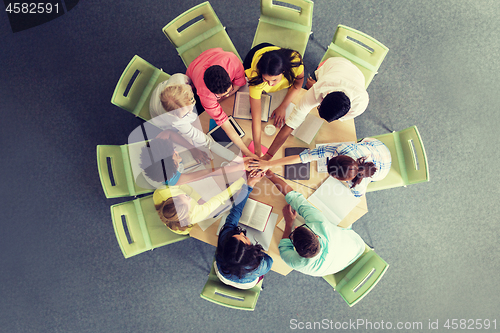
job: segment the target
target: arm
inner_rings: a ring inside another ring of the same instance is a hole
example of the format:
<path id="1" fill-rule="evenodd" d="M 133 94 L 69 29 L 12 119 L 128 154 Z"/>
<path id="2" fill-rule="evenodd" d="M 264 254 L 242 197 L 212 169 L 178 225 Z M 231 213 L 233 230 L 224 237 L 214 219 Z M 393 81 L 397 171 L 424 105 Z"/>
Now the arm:
<path id="1" fill-rule="evenodd" d="M 320 210 L 316 208 L 306 200 L 304 196 L 298 192 L 292 191 L 285 196 L 285 199 L 292 209 L 298 212 L 299 215 L 302 216 L 307 223 L 316 222 L 321 224 L 324 218 Z"/>
<path id="2" fill-rule="evenodd" d="M 347 144 L 339 143 L 337 144 L 331 144 L 318 147 L 314 149 L 310 149 L 302 152 L 299 156 L 302 163 L 305 163 L 318 160 L 325 157 L 330 158 L 334 157 L 340 154 L 337 152 L 347 146 Z"/>
<path id="3" fill-rule="evenodd" d="M 274 125 L 279 128 L 281 128 L 285 122 L 286 110 L 288 106 L 299 92 L 302 87 L 304 79 L 304 73 L 302 69 L 302 72 L 298 75 L 293 83 L 288 90 L 287 94 L 284 99 L 282 103 L 273 112 L 271 116 L 275 118 Z"/>
<path id="4" fill-rule="evenodd" d="M 282 239 L 288 239 L 292 231 L 293 222 L 297 215 L 297 212 L 293 210 L 289 204 L 288 204 L 282 210 L 285 221 L 285 228 Z"/>
<path id="5" fill-rule="evenodd" d="M 231 141 L 242 151 L 244 155 L 254 157 L 258 158 L 256 154 L 251 153 L 247 146 L 244 144 L 242 140 L 238 135 L 231 124 L 227 121 L 225 121 L 225 122 L 221 124 L 221 127 L 225 132 Z"/>
<path id="6" fill-rule="evenodd" d="M 231 197 L 240 190 L 245 183 L 244 179 L 240 178 L 225 190 L 220 193 L 212 198 L 202 205 L 199 205 L 194 208 L 190 215 L 191 223 L 197 223 L 204 220 L 209 217 L 212 212 L 213 212 L 221 206 Z M 244 200 L 234 207 L 233 208 L 240 206 L 242 203 L 241 209 L 242 210 L 245 204 L 246 200 L 245 198 Z M 241 193 L 246 194 L 246 190 L 242 190 Z M 239 216 L 236 220 L 236 226 L 238 222 Z M 228 224 L 229 216 L 225 223 Z M 252 191 L 249 189 L 248 194 Z"/>
<path id="7" fill-rule="evenodd" d="M 255 99 L 250 96 L 250 101 L 252 121 L 252 133 L 254 144 L 255 153 L 259 158 L 262 154 L 261 147 L 261 112 L 262 114 L 261 107 L 261 99 Z"/>
<path id="8" fill-rule="evenodd" d="M 274 183 L 274 184 L 282 194 L 286 196 L 288 193 L 294 191 L 292 187 L 289 185 L 282 179 L 275 175 L 272 171 L 268 170 L 267 169 L 266 175 L 270 181 Z"/>
<path id="9" fill-rule="evenodd" d="M 269 148 L 268 151 L 263 157 L 264 160 L 270 160 L 283 144 L 291 134 L 293 130 L 294 129 L 287 125 L 284 125 L 280 130 L 279 132 L 273 141 L 273 142 Z"/>
<path id="10" fill-rule="evenodd" d="M 213 170 L 210 169 L 197 171 L 189 173 L 181 174 L 179 179 L 176 185 L 179 185 L 195 181 L 210 176 L 222 175 L 222 171 L 228 173 L 240 171 L 243 172 L 245 171 L 245 167 L 244 163 L 235 162 L 223 167 Z M 242 162 L 246 161 L 244 158 Z"/>
<path id="11" fill-rule="evenodd" d="M 296 252 L 292 243 L 287 237 L 286 239 L 282 239 L 279 243 L 279 248 L 280 256 L 285 263 L 290 267 L 297 270 L 307 265 L 308 259 L 302 257 Z"/>
<path id="12" fill-rule="evenodd" d="M 198 201 L 201 199 L 201 195 L 192 188 L 191 186 L 187 185 L 180 185 L 179 188 L 181 190 L 187 195 L 196 201 Z"/>
<path id="13" fill-rule="evenodd" d="M 158 134 L 156 138 L 167 140 L 171 140 L 171 141 L 180 145 L 190 150 L 191 154 L 192 154 L 194 159 L 198 162 L 208 163 L 210 160 L 206 153 L 196 148 L 183 137 L 179 133 L 169 130 L 165 130 Z"/>
<path id="14" fill-rule="evenodd" d="M 301 163 L 301 160 L 299 155 L 291 155 L 293 156 L 288 156 L 283 158 L 271 161 L 263 160 L 252 160 L 249 162 L 249 166 L 253 169 L 260 169 L 264 171 L 265 171 L 271 167 L 284 165 Z"/>

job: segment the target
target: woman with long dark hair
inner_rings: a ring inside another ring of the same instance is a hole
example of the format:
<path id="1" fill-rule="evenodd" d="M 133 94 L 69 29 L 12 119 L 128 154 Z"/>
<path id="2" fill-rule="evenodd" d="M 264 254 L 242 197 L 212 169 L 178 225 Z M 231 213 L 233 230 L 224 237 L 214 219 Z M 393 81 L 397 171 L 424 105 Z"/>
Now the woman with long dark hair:
<path id="1" fill-rule="evenodd" d="M 217 249 L 216 253 L 215 270 L 218 277 L 224 283 L 240 289 L 249 289 L 255 286 L 270 269 L 273 262 L 272 258 L 264 252 L 262 246 L 258 244 L 254 245 L 246 235 L 246 230 L 239 228 L 238 223 L 249 195 L 252 190 L 254 185 L 263 177 L 263 172 L 254 177 L 248 177 L 247 184 L 249 185 L 244 185 L 235 202 L 242 201 L 232 207 L 224 225 L 219 234 Z"/>
<path id="2" fill-rule="evenodd" d="M 271 117 L 274 117 L 274 125 L 279 128 L 283 126 L 285 121 L 286 109 L 293 99 L 299 92 L 302 87 L 304 79 L 304 68 L 301 55 L 296 51 L 289 49 L 281 48 L 268 43 L 263 43 L 254 47 L 247 55 L 244 62 L 245 73 L 248 79 L 252 120 L 252 130 L 256 156 L 261 156 L 261 96 L 263 92 L 269 93 L 278 91 L 284 89 L 288 89 L 288 93 L 280 106 L 273 111 Z"/>

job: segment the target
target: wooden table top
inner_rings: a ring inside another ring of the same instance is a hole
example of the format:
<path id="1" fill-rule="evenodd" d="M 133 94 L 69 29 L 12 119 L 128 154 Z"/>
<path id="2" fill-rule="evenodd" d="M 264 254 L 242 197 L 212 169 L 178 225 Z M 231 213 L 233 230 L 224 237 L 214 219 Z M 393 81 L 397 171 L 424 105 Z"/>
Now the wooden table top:
<path id="1" fill-rule="evenodd" d="M 317 143 L 325 143 L 357 141 L 354 119 L 344 121 L 335 121 L 330 123 L 324 122 L 318 133 L 309 145 L 291 135 L 276 153 L 273 159 L 278 159 L 284 157 L 284 149 L 290 147 L 315 148 Z M 274 206 L 272 212 L 278 214 L 278 223 L 283 217 L 282 210 L 286 203 L 285 198 L 268 179 L 264 177 L 255 187 L 250 197 Z M 316 161 L 310 163 L 310 180 L 285 180 L 293 189 L 302 194 L 307 198 L 314 192 L 329 175 L 325 173 L 317 173 Z M 275 260 L 271 269 L 285 276 L 292 270 L 280 257 L 278 246 L 283 234 L 281 228 L 275 227 L 271 243 L 267 253 Z M 196 224 L 190 232 L 191 236 L 202 241 L 216 246 L 218 238 L 216 234 L 219 223 L 214 223 L 204 231 Z M 353 210 L 338 226 L 346 228 L 368 212 L 365 195 Z M 237 119 L 236 121 L 244 131 L 246 135 L 241 139 L 248 146 L 252 140 L 251 120 Z M 271 118 L 268 122 L 262 122 L 262 143 L 266 148 L 270 146 L 276 135 L 268 136 L 264 133 L 264 126 L 274 123 Z M 227 115 L 232 115 L 234 100 L 234 95 L 220 102 Z M 204 132 L 208 133 L 210 116 L 204 111 L 199 117 Z M 272 171 L 279 175 L 284 175 L 283 166 L 273 167 Z M 303 89 L 293 102 L 298 102 L 305 92 Z M 319 118 L 316 107 L 310 113 Z M 231 148 L 238 148 L 233 144 Z"/>

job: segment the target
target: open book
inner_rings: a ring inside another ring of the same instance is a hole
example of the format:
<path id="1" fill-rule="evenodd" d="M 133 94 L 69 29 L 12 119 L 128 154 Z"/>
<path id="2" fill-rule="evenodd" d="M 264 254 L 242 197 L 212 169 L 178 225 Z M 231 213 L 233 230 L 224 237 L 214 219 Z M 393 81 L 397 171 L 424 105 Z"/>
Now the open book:
<path id="1" fill-rule="evenodd" d="M 337 225 L 344 219 L 361 200 L 361 199 L 354 196 L 348 187 L 338 180 L 329 176 L 325 182 L 308 198 L 308 201 L 321 211 L 323 213 L 327 220 Z"/>
<path id="2" fill-rule="evenodd" d="M 269 205 L 250 198 L 249 198 L 245 205 L 240 219 L 240 223 L 260 231 L 264 231 L 266 227 L 268 220 L 272 210 L 272 206 Z"/>
<path id="3" fill-rule="evenodd" d="M 303 123 L 298 127 L 292 131 L 292 135 L 308 144 L 310 144 L 318 132 L 324 122 L 323 119 L 317 117 L 312 114 L 308 114 L 305 119 Z"/>
<path id="4" fill-rule="evenodd" d="M 233 108 L 233 116 L 234 118 L 251 120 L 252 118 L 251 114 L 250 99 L 249 92 L 239 91 L 236 94 L 235 100 Z M 262 94 L 261 99 L 261 121 L 267 122 L 269 118 L 271 103 L 271 96 L 267 94 Z"/>
<path id="5" fill-rule="evenodd" d="M 269 250 L 270 243 L 271 243 L 277 220 L 279 214 L 271 213 L 268 221 L 268 225 L 263 232 L 256 230 L 252 228 L 245 228 L 246 232 L 246 236 L 250 239 L 251 243 L 255 245 L 257 243 L 261 245 L 265 251 Z M 228 213 L 221 214 L 221 221 L 220 221 L 216 235 L 219 235 L 220 231 L 225 224 Z"/>

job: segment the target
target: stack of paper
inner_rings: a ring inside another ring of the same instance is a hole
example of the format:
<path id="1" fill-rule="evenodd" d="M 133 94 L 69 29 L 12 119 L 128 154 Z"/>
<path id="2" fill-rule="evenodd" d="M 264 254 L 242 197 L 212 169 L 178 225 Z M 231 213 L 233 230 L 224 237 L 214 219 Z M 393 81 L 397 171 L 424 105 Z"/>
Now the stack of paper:
<path id="1" fill-rule="evenodd" d="M 312 114 L 308 114 L 303 123 L 298 127 L 291 133 L 292 135 L 308 144 L 310 144 L 318 132 L 324 121 L 320 118 L 317 117 Z"/>

